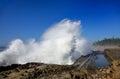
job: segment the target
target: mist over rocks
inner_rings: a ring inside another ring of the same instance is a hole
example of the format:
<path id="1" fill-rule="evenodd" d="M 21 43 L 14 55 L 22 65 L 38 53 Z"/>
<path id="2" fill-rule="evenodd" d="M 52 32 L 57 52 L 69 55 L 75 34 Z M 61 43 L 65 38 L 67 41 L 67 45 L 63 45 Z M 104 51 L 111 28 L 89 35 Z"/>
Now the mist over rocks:
<path id="1" fill-rule="evenodd" d="M 0 52 L 0 65 L 4 65 L 19 64 L 24 64 L 30 62 L 38 62 L 50 64 L 58 64 L 63 65 L 67 64 L 69 65 L 74 63 L 76 59 L 78 59 L 81 55 L 85 55 L 89 53 L 90 53 L 91 46 L 89 42 L 84 38 L 81 35 L 81 30 L 80 21 L 72 21 L 68 19 L 65 19 L 52 26 L 40 37 L 40 41 L 36 41 L 35 39 L 30 40 L 26 43 L 20 39 L 13 40 L 5 51 Z"/>

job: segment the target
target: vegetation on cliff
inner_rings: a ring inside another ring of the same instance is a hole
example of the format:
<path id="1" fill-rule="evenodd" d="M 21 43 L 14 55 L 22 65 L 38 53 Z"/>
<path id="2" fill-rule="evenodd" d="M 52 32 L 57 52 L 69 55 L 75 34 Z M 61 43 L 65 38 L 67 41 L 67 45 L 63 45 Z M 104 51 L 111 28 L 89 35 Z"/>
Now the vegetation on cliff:
<path id="1" fill-rule="evenodd" d="M 92 44 L 94 45 L 107 46 L 120 46 L 120 38 L 116 38 L 112 37 L 114 38 L 106 38 L 102 40 L 97 41 L 94 43 Z"/>

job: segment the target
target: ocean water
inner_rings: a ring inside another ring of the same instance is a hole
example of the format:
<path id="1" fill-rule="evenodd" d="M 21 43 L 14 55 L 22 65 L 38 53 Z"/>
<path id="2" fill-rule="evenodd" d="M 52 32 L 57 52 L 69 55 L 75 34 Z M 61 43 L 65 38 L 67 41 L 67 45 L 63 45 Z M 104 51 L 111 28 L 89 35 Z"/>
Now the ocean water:
<path id="1" fill-rule="evenodd" d="M 102 67 L 112 64 L 105 58 L 104 54 L 100 53 L 102 54 L 97 54 L 95 57 L 95 66 L 96 68 L 101 67 Z"/>
<path id="2" fill-rule="evenodd" d="M 0 47 L 0 52 L 4 51 L 6 48 L 7 47 Z"/>

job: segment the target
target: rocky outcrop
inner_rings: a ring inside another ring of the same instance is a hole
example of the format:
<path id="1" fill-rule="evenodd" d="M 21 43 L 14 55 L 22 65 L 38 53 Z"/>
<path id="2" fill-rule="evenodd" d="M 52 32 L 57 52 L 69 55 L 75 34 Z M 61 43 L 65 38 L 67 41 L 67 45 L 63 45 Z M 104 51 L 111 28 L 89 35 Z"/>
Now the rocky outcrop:
<path id="1" fill-rule="evenodd" d="M 84 74 L 80 72 L 81 71 L 75 69 L 74 66 L 66 65 L 57 65 L 53 64 L 49 65 L 50 64 L 35 63 L 27 63 L 29 64 L 21 65 L 13 65 L 5 67 L 0 67 L 0 79 L 74 79 L 78 78 L 78 79 L 83 77 L 84 75 Z"/>
<path id="2" fill-rule="evenodd" d="M 89 68 L 82 68 L 81 70 L 77 70 L 74 66 L 64 65 L 57 65 L 53 64 L 49 65 L 50 64 L 34 63 L 27 63 L 29 64 L 21 65 L 13 65 L 5 67 L 0 67 L 1 71 L 0 69 L 0 79 L 120 79 L 120 75 L 119 77 L 120 71 L 119 72 L 120 67 L 120 65 L 116 67 L 118 68 L 119 68 L 119 69 L 115 69 L 113 66 L 113 65 L 108 66 L 96 69 L 94 71 Z"/>
<path id="3" fill-rule="evenodd" d="M 113 62 L 116 63 L 117 66 L 117 63 L 120 63 L 120 47 L 117 48 L 105 49 L 104 52 L 105 55 L 108 60 L 113 63 Z"/>

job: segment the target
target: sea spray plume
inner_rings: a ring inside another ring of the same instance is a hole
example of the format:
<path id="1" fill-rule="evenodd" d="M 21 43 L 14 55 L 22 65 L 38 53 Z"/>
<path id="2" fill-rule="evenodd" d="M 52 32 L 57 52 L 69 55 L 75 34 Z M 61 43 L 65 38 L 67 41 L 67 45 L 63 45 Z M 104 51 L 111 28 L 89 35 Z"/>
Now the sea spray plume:
<path id="1" fill-rule="evenodd" d="M 81 37 L 80 28 L 80 21 L 73 21 L 66 19 L 65 19 L 60 22 L 54 25 L 45 32 L 42 36 L 40 40 L 41 41 L 35 41 L 35 39 L 33 39 L 25 43 L 21 40 L 19 39 L 15 39 L 17 40 L 12 41 L 8 48 L 8 49 L 4 50 L 6 51 L 0 52 L 0 65 L 20 64 L 24 64 L 30 62 L 38 62 L 54 64 L 71 64 L 82 55 L 85 55 L 89 53 L 90 51 L 90 46 L 87 40 Z"/>

